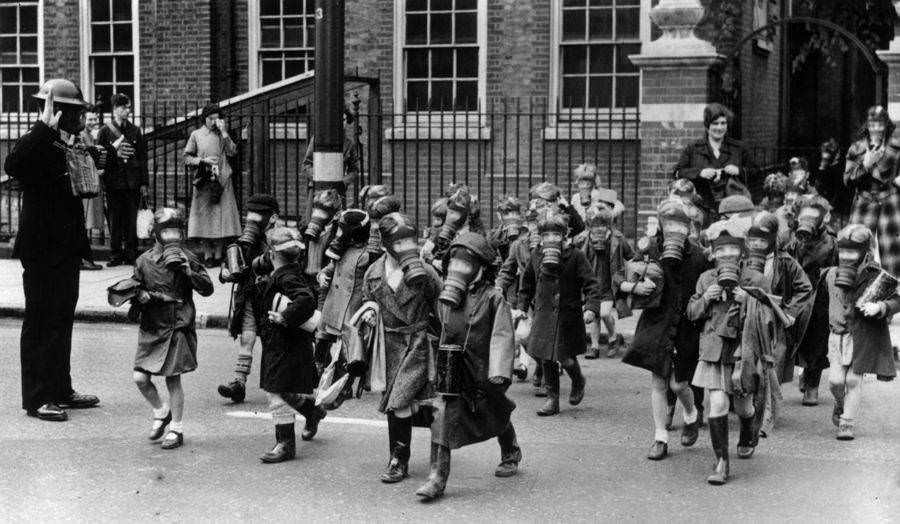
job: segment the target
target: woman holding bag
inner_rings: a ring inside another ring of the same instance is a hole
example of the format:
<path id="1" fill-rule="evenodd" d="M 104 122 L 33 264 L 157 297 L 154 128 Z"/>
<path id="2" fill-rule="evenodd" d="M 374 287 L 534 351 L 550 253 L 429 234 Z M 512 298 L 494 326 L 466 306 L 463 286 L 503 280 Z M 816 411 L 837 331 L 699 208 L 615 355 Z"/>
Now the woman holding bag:
<path id="1" fill-rule="evenodd" d="M 208 104 L 202 111 L 200 116 L 205 124 L 190 135 L 184 153 L 185 165 L 195 170 L 194 182 L 195 186 L 191 203 L 188 227 L 188 237 L 200 240 L 206 267 L 214 267 L 220 263 L 222 259 L 225 238 L 236 237 L 241 233 L 240 219 L 233 187 L 231 180 L 232 171 L 227 158 L 237 153 L 237 146 L 228 133 L 226 124 L 220 117 L 220 110 L 216 104 Z"/>

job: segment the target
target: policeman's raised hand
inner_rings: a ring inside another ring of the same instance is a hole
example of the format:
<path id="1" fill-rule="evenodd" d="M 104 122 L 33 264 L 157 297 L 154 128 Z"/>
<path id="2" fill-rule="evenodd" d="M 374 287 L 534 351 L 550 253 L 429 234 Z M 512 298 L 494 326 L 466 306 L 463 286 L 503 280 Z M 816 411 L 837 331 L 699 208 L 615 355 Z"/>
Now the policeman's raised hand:
<path id="1" fill-rule="evenodd" d="M 583 319 L 585 324 L 592 324 L 596 319 L 596 315 L 593 311 L 589 310 L 585 310 L 583 314 Z"/>
<path id="2" fill-rule="evenodd" d="M 51 90 L 47 95 L 42 113 L 41 112 L 40 120 L 49 127 L 55 130 L 58 129 L 58 123 L 62 115 L 62 111 L 58 111 L 54 114 L 53 110 L 54 106 L 54 97 Z"/>
<path id="3" fill-rule="evenodd" d="M 704 293 L 702 297 L 709 301 L 713 301 L 718 299 L 722 296 L 723 292 L 723 288 L 717 284 L 711 284 Z"/>

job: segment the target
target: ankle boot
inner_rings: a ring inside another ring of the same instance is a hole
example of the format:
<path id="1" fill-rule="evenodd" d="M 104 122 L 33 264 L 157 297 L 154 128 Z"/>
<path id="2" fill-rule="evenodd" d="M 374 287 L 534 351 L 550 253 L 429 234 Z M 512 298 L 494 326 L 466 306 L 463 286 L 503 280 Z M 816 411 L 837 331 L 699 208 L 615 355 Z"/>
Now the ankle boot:
<path id="1" fill-rule="evenodd" d="M 279 424 L 275 426 L 276 440 L 275 446 L 261 457 L 262 463 L 277 463 L 294 459 L 296 450 L 294 423 L 289 424 Z"/>
<path id="2" fill-rule="evenodd" d="M 408 477 L 409 447 L 403 443 L 397 441 L 386 471 L 380 477 L 381 481 L 385 483 L 397 483 Z"/>
<path id="3" fill-rule="evenodd" d="M 573 359 L 572 363 L 564 367 L 571 378 L 572 382 L 569 400 L 569 404 L 573 406 L 580 404 L 583 399 L 585 392 L 586 381 L 581 369 L 577 361 Z"/>
<path id="4" fill-rule="evenodd" d="M 713 449 L 716 456 L 716 463 L 713 472 L 707 479 L 708 483 L 712 485 L 722 485 L 727 482 L 729 474 L 728 422 L 727 415 L 719 417 L 708 417 L 709 430 Z"/>
<path id="5" fill-rule="evenodd" d="M 811 386 L 807 386 L 804 392 L 802 403 L 803 406 L 818 406 L 818 389 Z"/>
<path id="6" fill-rule="evenodd" d="M 754 416 L 749 417 L 740 417 L 740 429 L 739 440 L 737 446 L 737 457 L 743 459 L 748 459 L 752 457 L 758 442 L 758 435 L 754 427 Z"/>
<path id="7" fill-rule="evenodd" d="M 418 496 L 423 497 L 423 501 L 431 501 L 443 496 L 450 470 L 450 449 L 439 444 L 431 443 L 431 467 L 429 476 L 427 481 L 415 492 Z"/>
<path id="8" fill-rule="evenodd" d="M 495 470 L 495 476 L 502 478 L 510 477 L 516 475 L 519 463 L 522 459 L 522 453 L 517 441 L 515 430 L 510 421 L 508 429 L 498 436 L 498 440 L 501 450 L 501 461 Z"/>
<path id="9" fill-rule="evenodd" d="M 552 416 L 559 413 L 559 375 L 555 363 L 544 364 L 544 377 L 546 384 L 547 399 L 544 404 L 537 412 L 537 416 Z"/>

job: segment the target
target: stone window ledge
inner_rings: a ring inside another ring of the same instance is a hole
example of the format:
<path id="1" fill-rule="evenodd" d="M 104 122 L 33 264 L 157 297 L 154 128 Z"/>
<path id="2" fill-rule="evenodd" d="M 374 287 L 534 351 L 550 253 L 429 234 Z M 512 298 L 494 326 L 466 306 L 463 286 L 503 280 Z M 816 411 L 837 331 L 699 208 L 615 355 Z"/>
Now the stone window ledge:
<path id="1" fill-rule="evenodd" d="M 385 139 L 394 141 L 411 140 L 437 140 L 460 141 L 487 141 L 491 140 L 492 133 L 490 127 L 479 125 L 474 125 L 470 127 L 450 126 L 402 126 L 390 128 L 385 131 Z"/>
<path id="2" fill-rule="evenodd" d="M 543 141 L 566 141 L 571 140 L 576 141 L 583 140 L 587 141 L 604 140 L 640 140 L 641 136 L 639 121 L 625 122 L 615 122 L 611 123 L 600 121 L 595 122 L 585 121 L 560 122 L 555 126 L 548 126 L 543 129 Z"/>

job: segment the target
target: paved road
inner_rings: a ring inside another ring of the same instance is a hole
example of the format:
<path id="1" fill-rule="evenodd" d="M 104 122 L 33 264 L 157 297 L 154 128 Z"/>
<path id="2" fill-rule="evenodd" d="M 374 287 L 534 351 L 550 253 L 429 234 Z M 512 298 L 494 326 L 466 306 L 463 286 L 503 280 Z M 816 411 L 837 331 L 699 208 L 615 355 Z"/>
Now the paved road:
<path id="1" fill-rule="evenodd" d="M 883 522 L 897 521 L 900 504 L 900 383 L 865 382 L 864 405 L 856 442 L 836 442 L 830 422 L 830 395 L 822 389 L 823 406 L 803 409 L 795 386 L 787 387 L 784 414 L 775 434 L 762 442 L 752 461 L 733 461 L 733 481 L 719 489 L 704 483 L 713 459 L 705 429 L 695 448 L 681 449 L 673 432 L 670 459 L 657 463 L 643 458 L 652 438 L 646 373 L 612 360 L 587 361 L 588 394 L 582 406 L 546 420 L 532 414 L 539 404 L 526 384 L 515 384 L 510 391 L 519 408 L 513 413 L 525 457 L 518 477 L 497 480 L 492 474 L 500 453 L 492 441 L 454 452 L 447 497 L 432 505 L 421 504 L 412 493 L 427 475 L 428 435 L 423 429 L 414 431 L 410 480 L 389 486 L 376 480 L 387 460 L 386 430 L 372 394 L 330 413 L 314 442 L 299 444 L 297 461 L 265 466 L 257 459 L 273 442 L 271 422 L 264 419 L 264 394 L 253 386 L 244 405 L 234 406 L 217 397 L 214 386 L 229 376 L 234 346 L 221 330 L 200 331 L 200 369 L 184 378 L 187 397 L 186 446 L 169 452 L 145 440 L 151 414 L 130 380 L 136 327 L 117 324 L 77 324 L 72 362 L 77 389 L 98 394 L 103 402 L 95 409 L 71 412 L 69 423 L 42 423 L 26 417 L 19 408 L 18 321 L 2 320 L 0 330 L 0 521 L 252 521 L 256 522 L 317 521 L 385 521 L 498 522 L 599 521 Z"/>

